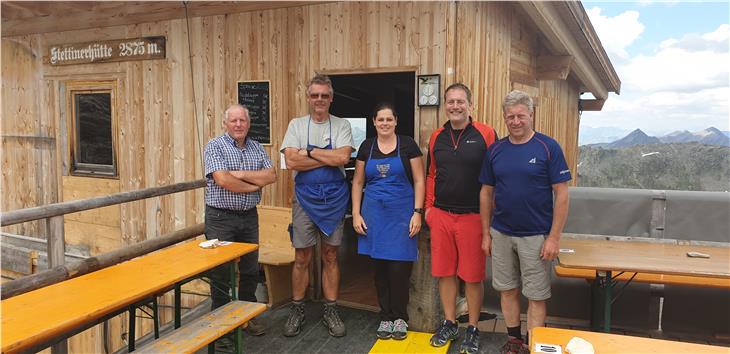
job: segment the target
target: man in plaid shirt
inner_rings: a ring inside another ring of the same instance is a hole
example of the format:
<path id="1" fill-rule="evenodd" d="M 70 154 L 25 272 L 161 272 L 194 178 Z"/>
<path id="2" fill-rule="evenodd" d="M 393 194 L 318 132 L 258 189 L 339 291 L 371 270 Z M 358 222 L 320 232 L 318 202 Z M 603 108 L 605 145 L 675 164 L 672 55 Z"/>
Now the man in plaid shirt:
<path id="1" fill-rule="evenodd" d="M 205 234 L 207 239 L 218 239 L 222 241 L 242 242 L 258 244 L 259 238 L 258 216 L 256 206 L 261 201 L 261 187 L 275 182 L 276 174 L 272 162 L 260 143 L 247 137 L 250 127 L 248 108 L 240 105 L 232 105 L 225 112 L 223 122 L 224 134 L 209 141 L 204 151 L 205 173 L 207 184 L 205 199 L 206 206 L 205 217 Z M 255 292 L 258 282 L 258 252 L 252 252 L 240 258 L 239 265 L 239 283 L 238 296 L 240 300 L 256 302 Z M 217 282 L 215 288 L 211 282 L 211 295 L 214 309 L 229 301 L 226 268 L 215 268 L 210 277 Z M 255 335 L 263 335 L 266 328 L 252 319 L 247 328 L 248 333 Z"/>

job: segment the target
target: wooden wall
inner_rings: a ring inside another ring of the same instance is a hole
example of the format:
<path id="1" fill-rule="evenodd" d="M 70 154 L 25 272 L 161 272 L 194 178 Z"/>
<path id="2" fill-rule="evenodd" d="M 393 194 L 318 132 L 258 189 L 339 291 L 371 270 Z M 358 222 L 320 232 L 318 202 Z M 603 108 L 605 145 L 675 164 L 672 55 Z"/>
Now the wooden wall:
<path id="1" fill-rule="evenodd" d="M 514 87 L 536 95 L 537 110 L 535 128 L 559 140 L 574 171 L 577 160 L 578 84 L 571 79 L 564 81 L 535 80 L 536 57 L 543 52 L 537 32 L 521 19 L 527 18 L 510 2 L 347 2 L 322 4 L 120 26 L 2 38 L 2 209 L 12 210 L 55 202 L 100 193 L 134 190 L 203 178 L 201 154 L 207 140 L 222 133 L 222 112 L 236 100 L 236 82 L 246 80 L 270 80 L 271 88 L 272 145 L 265 147 L 278 167 L 279 147 L 290 118 L 306 114 L 305 84 L 314 73 L 359 73 L 391 71 L 414 71 L 418 74 L 441 74 L 443 88 L 459 80 L 473 88 L 476 118 L 495 127 L 501 137 L 507 134 L 501 116 L 501 99 Z M 92 213 L 66 217 L 67 241 L 89 244 L 97 253 L 157 236 L 203 221 L 203 189 L 121 205 Z M 69 85 L 88 80 L 105 80 L 114 84 L 118 178 L 109 180 L 69 176 L 68 119 L 64 106 Z M 44 64 L 48 46 L 56 44 L 161 35 L 167 38 L 167 59 L 63 66 Z M 263 205 L 290 207 L 293 183 L 290 171 L 278 171 L 278 182 L 264 188 Z M 425 151 L 430 133 L 444 122 L 443 108 L 416 108 L 416 139 Z M 36 222 L 4 229 L 4 231 L 43 236 L 44 232 Z M 104 237 L 89 232 L 99 224 L 103 220 Z"/>
<path id="2" fill-rule="evenodd" d="M 57 202 L 59 189 L 56 166 L 56 141 L 55 122 L 44 114 L 40 98 L 44 89 L 42 64 L 39 58 L 41 39 L 36 37 L 2 39 L 2 119 L 0 119 L 0 129 L 2 136 L 2 181 L 0 185 L 2 200 L 0 207 L 3 211 L 19 209 Z M 4 228 L 3 231 L 16 234 L 46 237 L 45 222 L 29 222 Z"/>

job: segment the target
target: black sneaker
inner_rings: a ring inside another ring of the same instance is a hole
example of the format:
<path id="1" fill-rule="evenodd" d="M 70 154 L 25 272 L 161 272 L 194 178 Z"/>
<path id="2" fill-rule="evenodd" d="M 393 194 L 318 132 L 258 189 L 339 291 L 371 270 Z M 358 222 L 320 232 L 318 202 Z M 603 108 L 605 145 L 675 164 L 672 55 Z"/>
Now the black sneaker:
<path id="1" fill-rule="evenodd" d="M 452 322 L 448 320 L 444 320 L 437 329 L 435 333 L 430 340 L 430 344 L 435 347 L 441 347 L 447 344 L 447 342 L 452 341 L 457 338 L 458 334 L 458 327 L 457 323 Z"/>
<path id="2" fill-rule="evenodd" d="M 302 327 L 305 322 L 304 303 L 291 303 L 290 310 L 288 318 L 284 326 L 284 336 L 289 337 L 297 336 L 300 332 Z"/>
<path id="3" fill-rule="evenodd" d="M 338 313 L 336 306 L 333 304 L 325 304 L 324 307 L 323 319 L 323 323 L 328 329 L 330 335 L 334 337 L 341 337 L 346 335 L 346 328 Z"/>
<path id="4" fill-rule="evenodd" d="M 469 325 L 466 331 L 464 340 L 460 346 L 460 354 L 476 354 L 479 350 L 479 332 L 477 328 L 471 325 Z"/>
<path id="5" fill-rule="evenodd" d="M 378 328 L 376 332 L 377 337 L 380 339 L 388 339 L 392 337 L 393 331 L 393 322 L 391 321 L 381 321 Z"/>

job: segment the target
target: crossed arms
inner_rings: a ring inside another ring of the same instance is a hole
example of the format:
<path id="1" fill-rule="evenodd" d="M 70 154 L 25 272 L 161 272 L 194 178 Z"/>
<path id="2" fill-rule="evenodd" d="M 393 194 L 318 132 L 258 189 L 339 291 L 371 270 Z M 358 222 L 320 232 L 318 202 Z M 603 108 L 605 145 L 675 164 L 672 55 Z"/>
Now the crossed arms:
<path id="1" fill-rule="evenodd" d="M 285 160 L 288 168 L 298 171 L 308 171 L 318 167 L 327 166 L 339 167 L 344 165 L 349 162 L 350 156 L 352 152 L 352 147 L 347 146 L 335 149 L 325 149 L 315 148 L 310 152 L 311 158 L 307 155 L 306 149 L 299 149 L 291 147 L 284 149 Z"/>
<path id="2" fill-rule="evenodd" d="M 216 184 L 229 191 L 237 193 L 244 193 L 257 191 L 266 185 L 273 183 L 276 179 L 276 173 L 274 167 L 258 170 L 243 170 L 231 171 L 221 170 L 213 172 L 212 176 Z"/>

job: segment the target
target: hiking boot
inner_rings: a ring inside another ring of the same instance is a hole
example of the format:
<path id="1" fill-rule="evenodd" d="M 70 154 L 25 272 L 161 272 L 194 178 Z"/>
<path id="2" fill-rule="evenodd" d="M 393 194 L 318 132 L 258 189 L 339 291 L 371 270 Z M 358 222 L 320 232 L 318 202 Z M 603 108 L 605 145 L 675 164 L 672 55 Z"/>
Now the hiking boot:
<path id="1" fill-rule="evenodd" d="M 265 334 L 266 327 L 258 320 L 254 319 L 250 319 L 247 326 L 245 329 L 248 334 L 254 336 L 259 336 Z"/>
<path id="2" fill-rule="evenodd" d="M 292 302 L 290 309 L 288 318 L 284 326 L 284 336 L 289 337 L 297 336 L 300 333 L 301 329 L 305 322 L 304 303 L 297 304 Z"/>
<path id="3" fill-rule="evenodd" d="M 346 335 L 346 328 L 337 311 L 336 305 L 332 304 L 325 304 L 324 307 L 323 319 L 323 323 L 328 329 L 330 335 L 334 337 L 341 337 Z"/>
<path id="4" fill-rule="evenodd" d="M 391 321 L 381 321 L 379 326 L 376 332 L 378 338 L 381 339 L 390 339 L 393 333 L 393 322 Z"/>
<path id="5" fill-rule="evenodd" d="M 437 329 L 435 333 L 430 340 L 430 344 L 435 347 L 441 347 L 445 345 L 450 341 L 452 341 L 457 338 L 458 334 L 458 327 L 457 323 L 452 322 L 448 320 L 444 320 Z"/>
<path id="6" fill-rule="evenodd" d="M 473 326 L 469 325 L 466 331 L 464 340 L 460 346 L 460 354 L 476 354 L 479 350 L 479 332 L 477 328 Z"/>
<path id="7" fill-rule="evenodd" d="M 235 344 L 233 340 L 227 337 L 221 337 L 213 343 L 214 345 L 214 352 L 217 353 L 235 353 Z"/>
<path id="8" fill-rule="evenodd" d="M 529 348 L 525 345 L 522 339 L 513 338 L 509 338 L 509 340 L 502 346 L 500 350 L 500 354 L 529 354 L 530 352 Z"/>
<path id="9" fill-rule="evenodd" d="M 393 322 L 392 338 L 396 340 L 402 340 L 406 338 L 407 336 L 407 332 L 408 324 L 402 319 L 398 319 Z"/>

